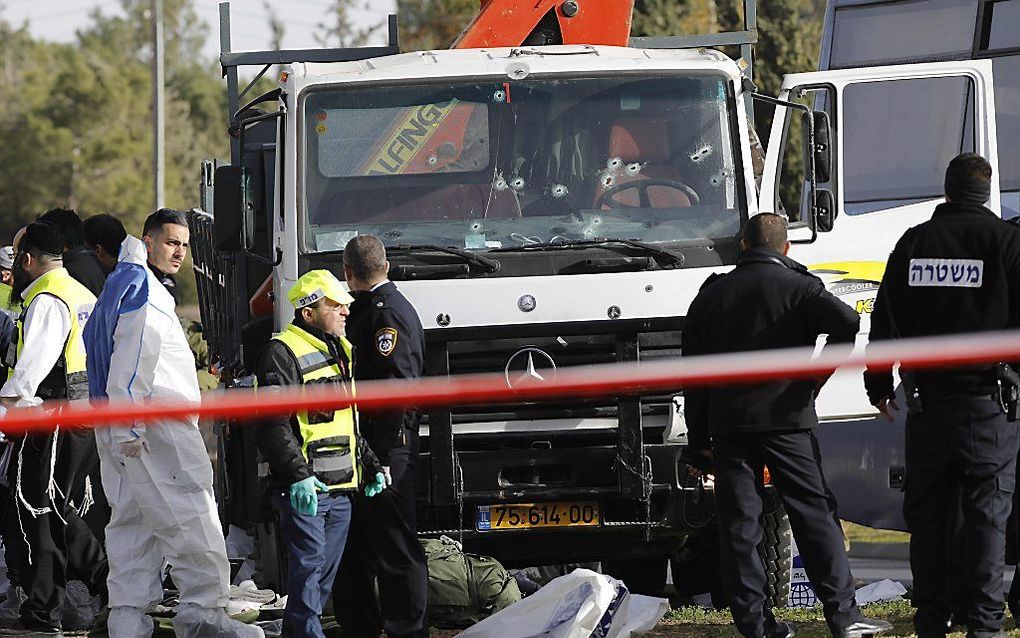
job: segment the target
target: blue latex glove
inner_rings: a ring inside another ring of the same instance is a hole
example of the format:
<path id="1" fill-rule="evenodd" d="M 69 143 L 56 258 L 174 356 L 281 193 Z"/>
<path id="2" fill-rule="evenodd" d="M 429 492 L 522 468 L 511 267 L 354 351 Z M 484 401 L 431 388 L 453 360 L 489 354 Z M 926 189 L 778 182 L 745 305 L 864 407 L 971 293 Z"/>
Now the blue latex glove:
<path id="1" fill-rule="evenodd" d="M 375 476 L 373 481 L 366 484 L 364 491 L 366 496 L 373 497 L 381 493 L 387 486 L 386 474 L 379 472 Z"/>
<path id="2" fill-rule="evenodd" d="M 292 484 L 289 489 L 290 502 L 294 510 L 299 514 L 313 516 L 317 515 L 317 492 L 324 492 L 328 491 L 328 487 L 315 476 L 312 476 Z"/>

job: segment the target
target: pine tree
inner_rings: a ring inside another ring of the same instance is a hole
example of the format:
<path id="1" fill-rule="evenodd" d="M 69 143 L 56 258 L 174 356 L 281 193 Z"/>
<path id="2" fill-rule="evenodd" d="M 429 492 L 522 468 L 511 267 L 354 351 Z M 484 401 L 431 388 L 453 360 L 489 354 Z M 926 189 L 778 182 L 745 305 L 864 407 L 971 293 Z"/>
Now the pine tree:
<path id="1" fill-rule="evenodd" d="M 479 9 L 479 0 L 397 0 L 401 45 L 403 50 L 426 50 L 447 48 L 468 25 Z"/>
<path id="2" fill-rule="evenodd" d="M 636 0 L 632 30 L 633 36 L 654 36 L 717 33 L 719 29 L 718 11 L 716 0 Z"/>

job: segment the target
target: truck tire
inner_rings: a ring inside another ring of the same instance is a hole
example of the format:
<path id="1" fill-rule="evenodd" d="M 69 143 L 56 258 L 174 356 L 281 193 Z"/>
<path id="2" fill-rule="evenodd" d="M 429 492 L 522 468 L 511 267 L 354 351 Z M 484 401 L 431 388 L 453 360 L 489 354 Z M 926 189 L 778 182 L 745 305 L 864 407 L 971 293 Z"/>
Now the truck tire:
<path id="1" fill-rule="evenodd" d="M 730 605 L 724 588 L 720 562 L 719 534 L 717 520 L 691 536 L 682 550 L 673 558 L 672 569 L 674 586 L 681 598 L 688 598 L 700 593 L 710 593 L 713 605 L 720 610 Z M 766 571 L 766 605 L 770 607 L 785 607 L 789 597 L 792 539 L 792 530 L 778 494 L 771 488 L 764 493 L 762 518 L 763 537 L 758 549 Z"/>
<path id="2" fill-rule="evenodd" d="M 657 557 L 653 558 L 640 558 L 604 561 L 602 565 L 602 572 L 611 576 L 621 581 L 626 585 L 629 592 L 642 595 L 661 597 L 665 588 L 668 561 L 666 557 Z"/>
<path id="3" fill-rule="evenodd" d="M 778 493 L 773 489 L 767 489 L 763 498 L 763 513 L 761 518 L 764 535 L 758 549 L 764 565 L 767 579 L 766 590 L 767 603 L 772 607 L 785 607 L 789 599 L 792 558 L 792 531 L 790 523 Z"/>

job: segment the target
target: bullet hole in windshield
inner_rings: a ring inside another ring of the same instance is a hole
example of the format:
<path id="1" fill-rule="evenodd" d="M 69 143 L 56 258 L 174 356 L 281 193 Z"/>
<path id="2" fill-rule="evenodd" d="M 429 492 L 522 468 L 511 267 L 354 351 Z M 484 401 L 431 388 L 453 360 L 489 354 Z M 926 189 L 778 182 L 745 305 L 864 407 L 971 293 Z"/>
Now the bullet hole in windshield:
<path id="1" fill-rule="evenodd" d="M 551 195 L 555 198 L 560 198 L 564 197 L 568 194 L 569 190 L 565 185 L 561 184 L 556 184 L 551 187 L 550 191 Z"/>
<path id="2" fill-rule="evenodd" d="M 715 174 L 710 177 L 708 181 L 710 185 L 717 188 L 722 186 L 727 180 L 731 175 L 731 173 L 725 170 L 722 170 Z"/>
<path id="3" fill-rule="evenodd" d="M 525 180 L 521 177 L 518 176 L 511 181 L 511 186 L 514 190 L 519 191 L 524 189 L 526 184 Z"/>
<path id="4" fill-rule="evenodd" d="M 691 161 L 695 163 L 699 163 L 705 160 L 712 154 L 713 150 L 712 146 L 708 144 L 704 144 L 695 149 L 689 156 Z"/>

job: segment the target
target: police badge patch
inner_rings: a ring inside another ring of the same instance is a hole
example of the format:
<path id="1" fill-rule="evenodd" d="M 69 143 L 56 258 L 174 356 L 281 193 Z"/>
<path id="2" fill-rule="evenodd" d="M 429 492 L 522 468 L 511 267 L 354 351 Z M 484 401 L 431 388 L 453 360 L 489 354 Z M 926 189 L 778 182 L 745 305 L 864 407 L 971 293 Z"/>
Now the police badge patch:
<path id="1" fill-rule="evenodd" d="M 397 330 L 392 328 L 384 328 L 375 333 L 376 348 L 378 353 L 386 358 L 393 353 L 397 342 L 398 336 Z"/>

